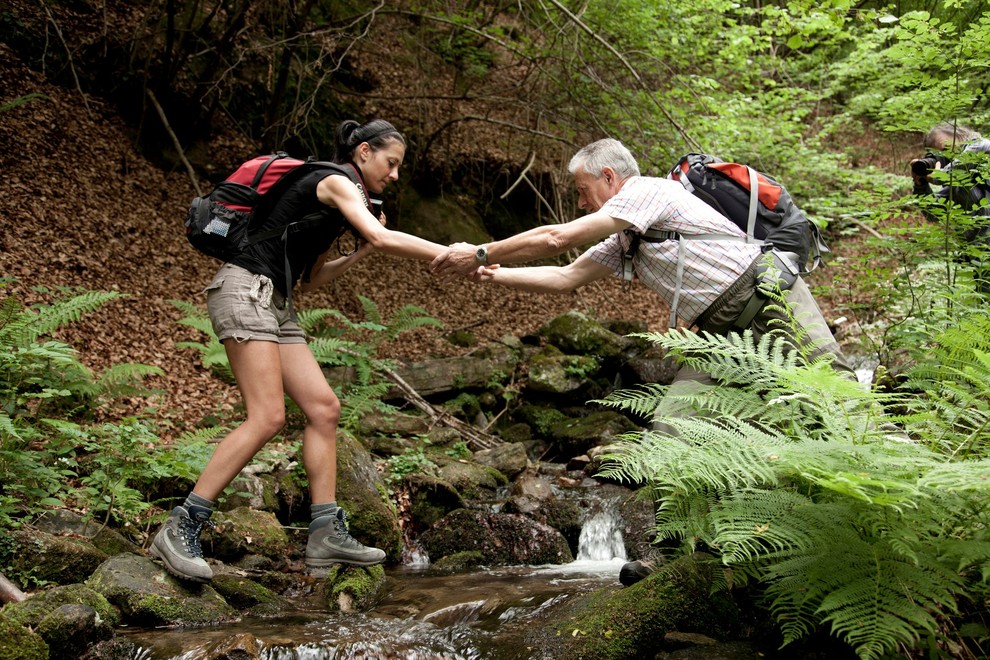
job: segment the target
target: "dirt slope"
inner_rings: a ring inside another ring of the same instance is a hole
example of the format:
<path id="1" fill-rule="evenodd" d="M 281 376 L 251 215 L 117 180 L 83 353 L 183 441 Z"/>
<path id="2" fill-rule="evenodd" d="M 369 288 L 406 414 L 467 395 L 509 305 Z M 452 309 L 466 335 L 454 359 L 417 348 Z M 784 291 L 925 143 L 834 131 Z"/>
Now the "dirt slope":
<path id="1" fill-rule="evenodd" d="M 157 400 L 133 400 L 114 414 L 156 404 L 165 434 L 237 400 L 236 392 L 201 369 L 194 351 L 176 348 L 176 342 L 203 339 L 196 332 L 176 323 L 183 315 L 169 300 L 176 299 L 203 305 L 202 291 L 218 264 L 191 249 L 182 232 L 183 211 L 194 191 L 184 171 L 164 172 L 150 165 L 133 147 L 133 132 L 96 98 L 84 99 L 79 92 L 50 86 L 37 74 L 20 65 L 16 56 L 0 44 L 0 106 L 31 93 L 44 95 L 0 115 L 0 273 L 17 281 L 5 288 L 28 303 L 44 302 L 52 296 L 36 288 L 80 287 L 128 294 L 63 332 L 62 337 L 78 348 L 84 361 L 96 370 L 121 362 L 137 362 L 161 367 L 165 375 L 151 383 L 165 392 Z M 520 293 L 466 282 L 441 283 L 430 276 L 425 264 L 381 255 L 364 261 L 326 289 L 297 297 L 299 307 L 335 307 L 358 319 L 357 292 L 377 301 L 386 317 L 403 304 L 420 305 L 451 329 L 469 326 L 481 342 L 531 332 L 543 322 L 572 308 L 587 311 L 605 318 L 645 318 L 653 329 L 662 329 L 666 311 L 656 295 L 638 286 L 626 293 L 617 279 L 572 294 L 555 296 Z M 424 329 L 405 334 L 396 345 L 383 347 L 388 356 L 412 359 L 463 352 L 445 341 L 440 330 Z M 233 139 L 215 147 L 235 154 L 250 147 Z"/>

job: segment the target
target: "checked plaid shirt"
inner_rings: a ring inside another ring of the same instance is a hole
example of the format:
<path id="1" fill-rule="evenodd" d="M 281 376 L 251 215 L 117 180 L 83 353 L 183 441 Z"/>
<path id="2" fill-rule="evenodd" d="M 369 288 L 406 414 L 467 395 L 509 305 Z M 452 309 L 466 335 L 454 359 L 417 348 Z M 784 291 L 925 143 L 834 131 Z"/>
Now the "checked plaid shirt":
<path id="1" fill-rule="evenodd" d="M 670 306 L 674 300 L 677 277 L 678 250 L 685 250 L 680 294 L 677 307 L 677 316 L 689 325 L 761 256 L 760 245 L 728 240 L 692 240 L 653 242 L 642 240 L 633 261 L 634 272 L 645 285 L 657 292 Z M 678 182 L 672 180 L 639 176 L 628 179 L 620 191 L 603 205 L 601 211 L 616 219 L 628 222 L 633 226 L 628 230 L 614 234 L 586 251 L 586 255 L 596 262 L 609 268 L 620 277 L 623 273 L 623 256 L 630 246 L 633 233 L 641 233 L 649 229 L 689 234 L 718 234 L 745 237 L 742 230 L 703 201 L 695 197 Z"/>

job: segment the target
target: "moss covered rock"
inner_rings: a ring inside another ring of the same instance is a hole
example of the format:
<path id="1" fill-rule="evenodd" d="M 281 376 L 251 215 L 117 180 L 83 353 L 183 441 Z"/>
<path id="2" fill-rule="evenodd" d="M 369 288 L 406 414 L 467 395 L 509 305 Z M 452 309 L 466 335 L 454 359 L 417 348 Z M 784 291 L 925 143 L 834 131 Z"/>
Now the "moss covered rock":
<path id="1" fill-rule="evenodd" d="M 110 639 L 114 636 L 113 628 L 90 606 L 79 604 L 66 604 L 57 608 L 42 619 L 35 630 L 49 646 L 49 659 L 54 660 L 75 660 L 94 644 Z"/>
<path id="2" fill-rule="evenodd" d="M 98 549 L 91 542 L 78 537 L 54 535 L 34 529 L 20 529 L 9 534 L 10 543 L 1 544 L 0 548 L 8 549 L 0 559 L 0 563 L 8 567 L 8 574 L 29 576 L 30 580 L 38 584 L 52 583 L 62 585 L 83 582 L 107 558 L 107 554 Z"/>
<path id="3" fill-rule="evenodd" d="M 289 601 L 275 593 L 258 582 L 239 575 L 229 574 L 214 575 L 211 585 L 224 599 L 227 603 L 241 611 L 256 616 L 273 616 L 285 612 L 289 606 Z"/>
<path id="4" fill-rule="evenodd" d="M 256 554 L 266 557 L 283 559 L 288 553 L 290 545 L 288 537 L 282 525 L 273 513 L 244 507 L 240 507 L 230 511 L 219 512 L 213 516 L 218 528 L 210 532 L 203 532 L 203 547 L 210 547 L 214 556 L 225 561 L 237 560 L 247 554 Z"/>
<path id="5" fill-rule="evenodd" d="M 404 481 L 408 488 L 410 496 L 410 512 L 413 524 L 417 530 L 427 529 L 450 512 L 465 506 L 464 501 L 456 488 L 446 481 L 432 476 L 420 473 L 411 473 L 405 476 Z"/>
<path id="6" fill-rule="evenodd" d="M 161 626 L 203 625 L 233 621 L 240 615 L 209 585 L 180 581 L 167 574 L 161 566 L 147 558 L 130 554 L 121 554 L 106 560 L 85 583 L 99 593 L 120 610 L 125 623 L 150 627 Z"/>
<path id="7" fill-rule="evenodd" d="M 322 591 L 329 607 L 333 610 L 344 612 L 364 611 L 370 608 L 374 603 L 385 583 L 385 571 L 380 565 L 365 567 L 346 566 L 341 564 L 336 564 L 331 567 L 322 586 Z"/>
<path id="8" fill-rule="evenodd" d="M 338 433 L 337 503 L 348 512 L 348 524 L 350 533 L 362 543 L 383 549 L 389 560 L 396 562 L 400 561 L 403 548 L 402 533 L 399 526 L 398 515 L 392 504 L 382 477 L 377 470 L 369 453 L 361 443 L 346 433 Z"/>
<path id="9" fill-rule="evenodd" d="M 49 647 L 41 636 L 14 622 L 5 615 L 4 611 L 0 611 L 0 658 L 7 660 L 49 660 Z"/>
<path id="10" fill-rule="evenodd" d="M 440 469 L 440 478 L 450 484 L 466 499 L 492 499 L 499 488 L 507 485 L 508 480 L 501 472 L 493 468 L 476 463 L 452 461 Z"/>
<path id="11" fill-rule="evenodd" d="M 75 604 L 88 606 L 94 610 L 102 620 L 115 628 L 120 622 L 120 614 L 103 595 L 83 584 L 74 584 L 56 587 L 39 593 L 23 601 L 8 604 L 3 611 L 12 620 L 21 625 L 33 627 L 37 626 L 43 618 L 63 605 Z"/>
<path id="12" fill-rule="evenodd" d="M 566 353 L 577 355 L 595 356 L 601 358 L 617 358 L 633 346 L 633 342 L 623 336 L 611 331 L 595 320 L 577 311 L 570 311 L 549 321 L 540 328 L 540 334 L 551 344 L 559 348 Z"/>
<path id="13" fill-rule="evenodd" d="M 530 642 L 550 653 L 550 657 L 594 658 L 605 660 L 654 657 L 661 651 L 665 636 L 670 631 L 702 632 L 712 637 L 726 637 L 738 631 L 740 618 L 738 608 L 728 593 L 722 590 L 711 592 L 715 574 L 722 569 L 711 556 L 697 554 L 680 558 L 642 581 L 622 589 L 601 589 L 578 598 L 554 613 L 546 627 L 529 631 Z"/>

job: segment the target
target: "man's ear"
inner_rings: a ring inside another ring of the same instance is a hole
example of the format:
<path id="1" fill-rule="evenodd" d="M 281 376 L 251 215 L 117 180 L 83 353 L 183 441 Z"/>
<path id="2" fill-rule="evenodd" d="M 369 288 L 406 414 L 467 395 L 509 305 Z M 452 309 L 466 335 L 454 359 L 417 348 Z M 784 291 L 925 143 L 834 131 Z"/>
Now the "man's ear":
<path id="1" fill-rule="evenodd" d="M 605 166 L 602 169 L 602 178 L 605 180 L 606 184 L 610 186 L 617 178 L 614 170 L 611 167 Z"/>

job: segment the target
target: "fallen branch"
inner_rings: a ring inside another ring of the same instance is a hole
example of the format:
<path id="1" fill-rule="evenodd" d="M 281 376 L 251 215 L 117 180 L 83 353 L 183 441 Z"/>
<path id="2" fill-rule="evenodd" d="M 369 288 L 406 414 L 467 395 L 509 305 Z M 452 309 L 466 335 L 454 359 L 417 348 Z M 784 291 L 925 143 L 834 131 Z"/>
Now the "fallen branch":
<path id="1" fill-rule="evenodd" d="M 15 584 L 10 581 L 0 572 L 0 602 L 5 603 L 16 602 L 20 602 L 27 599 L 27 595 L 18 588 Z"/>
<path id="2" fill-rule="evenodd" d="M 453 428 L 459 432 L 473 449 L 488 449 L 499 445 L 501 441 L 497 437 L 480 430 L 458 419 L 446 411 L 439 410 L 424 399 L 407 383 L 395 372 L 389 369 L 383 370 L 387 377 L 395 383 L 402 392 L 407 401 L 427 414 L 434 424 L 441 424 Z"/>

